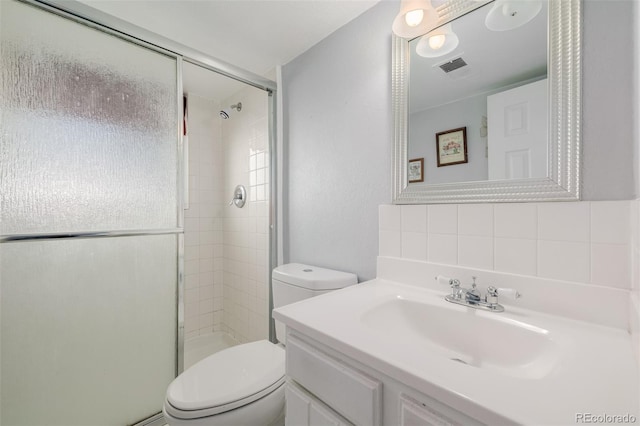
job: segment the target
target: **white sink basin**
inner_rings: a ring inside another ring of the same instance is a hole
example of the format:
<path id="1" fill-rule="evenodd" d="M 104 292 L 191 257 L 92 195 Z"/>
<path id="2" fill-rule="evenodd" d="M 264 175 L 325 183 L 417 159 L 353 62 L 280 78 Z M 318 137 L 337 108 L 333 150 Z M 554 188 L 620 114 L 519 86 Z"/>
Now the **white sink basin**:
<path id="1" fill-rule="evenodd" d="M 531 310 L 517 305 L 507 305 L 503 313 L 488 312 L 450 303 L 444 300 L 445 292 L 379 279 L 278 308 L 274 312 L 274 319 L 284 322 L 292 333 L 314 340 L 363 365 L 440 402 L 463 411 L 484 424 L 520 424 L 543 425 L 576 424 L 576 413 L 630 413 L 640 417 L 637 361 L 633 356 L 628 332 Z M 439 272 L 434 269 L 421 275 L 434 276 Z M 577 303 L 577 298 L 555 302 Z M 591 310 L 601 306 L 590 305 Z"/>
<path id="2" fill-rule="evenodd" d="M 487 312 L 439 301 L 415 301 L 399 296 L 372 307 L 363 313 L 361 320 L 372 332 L 378 333 L 390 342 L 413 341 L 413 350 L 422 350 L 432 355 L 436 354 L 458 363 L 490 370 L 517 378 L 538 379 L 548 374 L 553 368 L 558 358 L 557 346 L 548 330 L 510 318 L 502 313 Z"/>

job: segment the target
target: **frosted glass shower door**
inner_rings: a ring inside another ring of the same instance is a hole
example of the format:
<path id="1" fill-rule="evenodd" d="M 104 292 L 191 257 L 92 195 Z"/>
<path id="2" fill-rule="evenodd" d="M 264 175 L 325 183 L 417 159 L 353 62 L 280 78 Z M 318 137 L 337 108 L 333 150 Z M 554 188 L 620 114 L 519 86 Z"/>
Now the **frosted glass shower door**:
<path id="1" fill-rule="evenodd" d="M 2 351 L 1 360 L 2 390 L 1 425 L 129 425 L 161 411 L 165 390 L 175 376 L 176 356 L 176 235 L 156 235 L 150 236 L 42 241 L 28 241 L 4 244 L 1 248 L 0 267 L 2 271 Z"/>
<path id="2" fill-rule="evenodd" d="M 179 224 L 179 102 L 177 58 L 19 1 L 1 0 L 0 5 L 0 361 L 0 425 L 122 425 L 134 423 L 160 412 L 166 388 L 177 371 L 177 296 L 181 235 Z"/>

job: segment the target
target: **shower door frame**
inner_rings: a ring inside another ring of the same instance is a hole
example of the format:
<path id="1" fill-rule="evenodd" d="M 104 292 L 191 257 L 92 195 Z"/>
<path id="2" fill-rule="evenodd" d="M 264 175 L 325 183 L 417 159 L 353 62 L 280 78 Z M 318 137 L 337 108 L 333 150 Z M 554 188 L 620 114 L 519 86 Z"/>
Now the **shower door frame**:
<path id="1" fill-rule="evenodd" d="M 6 243 L 29 240 L 87 238 L 105 238 L 122 236 L 168 234 L 176 234 L 178 242 L 177 255 L 177 325 L 176 348 L 176 376 L 183 372 L 184 364 L 184 219 L 185 181 L 189 179 L 184 173 L 183 104 L 182 62 L 186 62 L 196 65 L 267 92 L 268 98 L 268 131 L 270 156 L 269 247 L 269 319 L 269 340 L 275 343 L 275 334 L 271 313 L 273 308 L 271 271 L 277 264 L 277 176 L 276 116 L 277 86 L 275 82 L 152 32 L 74 0 L 17 0 L 120 38 L 176 59 L 178 116 L 176 117 L 178 137 L 177 229 L 112 231 L 83 233 L 37 234 L 0 236 L 0 243 Z M 136 423 L 134 426 L 160 426 L 165 424 L 162 412 Z"/>

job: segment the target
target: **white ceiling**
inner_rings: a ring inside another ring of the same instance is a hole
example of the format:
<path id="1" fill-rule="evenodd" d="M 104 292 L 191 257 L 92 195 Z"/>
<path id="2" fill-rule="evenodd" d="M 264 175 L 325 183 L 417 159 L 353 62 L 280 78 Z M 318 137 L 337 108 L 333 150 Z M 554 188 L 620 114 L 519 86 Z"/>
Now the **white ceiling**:
<path id="1" fill-rule="evenodd" d="M 374 5 L 381 0 L 79 0 L 90 6 L 203 52 L 211 56 L 262 76 L 274 69 L 278 65 L 284 65 Z"/>
<path id="2" fill-rule="evenodd" d="M 435 58 L 425 58 L 415 54 L 415 47 L 419 39 L 410 42 L 410 72 L 411 78 L 410 111 L 415 112 L 507 86 L 530 79 L 542 78 L 546 75 L 547 61 L 547 26 L 548 10 L 546 0 L 544 6 L 538 15 L 525 25 L 509 31 L 498 32 L 488 30 L 485 24 L 485 18 L 495 3 L 491 3 L 453 21 L 451 25 L 454 32 L 458 35 L 460 42 L 457 48 L 449 54 Z M 438 66 L 461 56 L 468 65 L 449 74 L 444 73 Z"/>
<path id="3" fill-rule="evenodd" d="M 99 10 L 195 49 L 223 61 L 259 75 L 275 80 L 275 67 L 285 64 L 373 6 L 380 0 L 78 0 Z M 185 62 L 183 78 L 185 94 L 195 94 L 220 102 L 242 89 L 244 84 L 194 65 Z"/>
<path id="4" fill-rule="evenodd" d="M 186 96 L 196 95 L 219 103 L 227 99 L 241 90 L 246 87 L 246 84 L 193 64 L 187 62 L 183 62 L 183 90 Z"/>
<path id="5" fill-rule="evenodd" d="M 274 67 L 285 64 L 373 6 L 381 0 L 78 0 L 90 6 L 256 74 L 275 79 Z M 518 30 L 527 32 L 522 38 L 539 42 L 524 46 L 514 43 L 515 30 L 507 38 L 502 34 L 488 34 L 489 40 L 479 37 L 479 32 L 489 33 L 482 23 L 477 23 L 491 6 L 485 6 L 482 13 L 467 15 L 465 25 L 454 22 L 455 31 L 461 38 L 460 47 L 445 57 L 428 60 L 413 57 L 411 63 L 411 75 L 430 76 L 419 83 L 412 77 L 411 109 L 419 110 L 477 91 L 476 87 L 492 87 L 505 79 L 505 75 L 524 75 L 526 70 L 544 67 L 546 59 L 546 43 L 537 36 L 546 33 L 546 14 L 542 13 L 530 24 Z M 236 93 L 243 85 L 228 78 L 189 64 L 184 64 L 184 91 L 220 101 Z M 473 77 L 455 81 L 445 76 L 434 65 L 461 54 L 469 64 Z M 492 65 L 490 73 L 485 71 L 487 63 Z M 432 0 L 436 7 L 442 0 Z"/>

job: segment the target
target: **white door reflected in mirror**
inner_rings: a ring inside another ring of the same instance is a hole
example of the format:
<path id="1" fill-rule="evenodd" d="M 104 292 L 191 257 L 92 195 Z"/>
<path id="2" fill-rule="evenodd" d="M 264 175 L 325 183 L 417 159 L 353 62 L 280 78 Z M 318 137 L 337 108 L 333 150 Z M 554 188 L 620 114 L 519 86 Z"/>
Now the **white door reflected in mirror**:
<path id="1" fill-rule="evenodd" d="M 488 121 L 488 172 L 490 180 L 505 179 L 543 178 L 547 176 L 547 151 L 548 118 L 547 109 L 548 102 L 547 89 L 547 79 L 542 80 L 493 95 L 487 97 Z"/>

